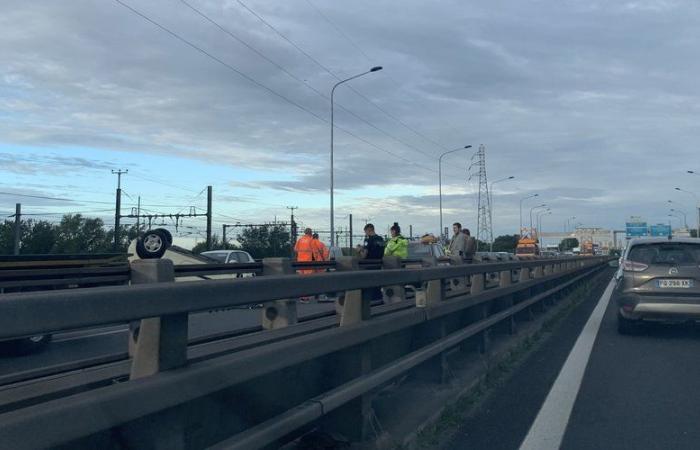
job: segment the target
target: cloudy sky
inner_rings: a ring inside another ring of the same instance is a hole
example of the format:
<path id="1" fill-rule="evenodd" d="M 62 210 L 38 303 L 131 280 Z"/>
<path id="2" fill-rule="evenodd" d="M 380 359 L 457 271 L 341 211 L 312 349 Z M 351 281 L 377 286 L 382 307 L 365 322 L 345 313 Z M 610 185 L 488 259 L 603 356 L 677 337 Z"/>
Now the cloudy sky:
<path id="1" fill-rule="evenodd" d="M 525 202 L 526 221 L 530 207 L 546 202 L 553 214 L 542 219 L 544 231 L 561 230 L 569 216 L 584 225 L 621 228 L 629 215 L 641 215 L 651 222 L 668 222 L 669 200 L 693 217 L 694 199 L 673 187 L 700 193 L 700 178 L 685 172 L 700 169 L 697 141 L 700 137 L 700 4 L 692 0 L 603 1 L 593 0 L 472 1 L 174 0 L 4 0 L 0 18 L 0 213 L 7 216 L 21 200 L 25 212 L 55 220 L 64 212 L 83 212 L 109 219 L 116 180 L 110 169 L 129 169 L 122 181 L 127 213 L 140 195 L 146 212 L 174 213 L 207 206 L 202 191 L 208 183 L 214 186 L 215 231 L 224 223 L 286 220 L 291 205 L 303 224 L 328 230 L 328 206 L 330 90 L 335 82 L 381 64 L 385 69 L 349 82 L 336 90 L 336 222 L 344 227 L 351 212 L 358 228 L 368 217 L 382 229 L 396 220 L 416 233 L 438 232 L 437 157 L 442 152 L 469 144 L 486 146 L 488 180 L 516 177 L 494 185 L 494 234 L 518 232 L 520 198 L 535 192 L 540 197 Z M 457 220 L 476 228 L 475 178 L 468 179 L 471 149 L 444 157 L 443 192 L 445 224 Z M 179 230 L 183 244 L 200 238 L 205 221 L 192 219 Z M 18 197 L 13 193 L 65 200 Z"/>

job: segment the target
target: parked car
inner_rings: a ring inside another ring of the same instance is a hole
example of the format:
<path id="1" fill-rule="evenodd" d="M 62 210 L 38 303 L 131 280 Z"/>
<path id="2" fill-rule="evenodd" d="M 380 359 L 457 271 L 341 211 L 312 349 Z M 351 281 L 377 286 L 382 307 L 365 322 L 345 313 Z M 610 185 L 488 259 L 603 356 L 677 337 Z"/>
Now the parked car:
<path id="1" fill-rule="evenodd" d="M 644 321 L 700 321 L 700 240 L 688 238 L 673 239 L 663 238 L 647 238 L 631 240 L 620 261 L 612 261 L 611 265 L 621 264 L 616 276 L 614 299 L 618 307 L 618 331 L 622 334 L 629 334 L 635 331 L 638 324 Z"/>
<path id="2" fill-rule="evenodd" d="M 408 259 L 418 259 L 432 256 L 438 258 L 446 256 L 446 254 L 443 248 L 440 244 L 434 243 L 424 243 L 420 241 L 410 241 L 408 245 Z"/>
<path id="3" fill-rule="evenodd" d="M 204 256 L 215 260 L 221 263 L 233 264 L 238 263 L 251 263 L 255 262 L 254 258 L 247 252 L 242 250 L 214 250 L 212 251 L 205 251 L 200 254 Z"/>

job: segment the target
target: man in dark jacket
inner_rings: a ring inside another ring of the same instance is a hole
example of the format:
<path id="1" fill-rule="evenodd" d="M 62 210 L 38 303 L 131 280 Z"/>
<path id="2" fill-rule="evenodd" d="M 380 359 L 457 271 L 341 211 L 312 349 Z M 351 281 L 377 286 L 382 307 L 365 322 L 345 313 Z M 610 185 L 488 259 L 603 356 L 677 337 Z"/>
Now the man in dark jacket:
<path id="1" fill-rule="evenodd" d="M 365 238 L 361 253 L 364 259 L 381 259 L 384 255 L 385 242 L 383 238 L 375 233 L 375 229 L 373 224 L 369 223 L 365 225 L 364 229 L 366 237 Z"/>
<path id="2" fill-rule="evenodd" d="M 365 225 L 364 229 L 366 237 L 365 236 L 364 244 L 361 250 L 361 257 L 365 259 L 369 259 L 373 260 L 382 259 L 384 255 L 385 243 L 383 238 L 375 233 L 375 229 L 373 224 L 369 223 Z M 381 288 L 373 288 L 365 292 L 369 299 L 374 300 L 381 300 L 383 296 Z"/>

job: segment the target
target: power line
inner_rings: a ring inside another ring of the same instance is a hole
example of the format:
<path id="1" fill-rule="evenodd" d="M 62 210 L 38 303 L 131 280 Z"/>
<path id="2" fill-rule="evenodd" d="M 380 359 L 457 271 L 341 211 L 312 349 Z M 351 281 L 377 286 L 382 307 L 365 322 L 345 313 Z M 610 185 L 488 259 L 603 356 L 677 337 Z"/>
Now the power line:
<path id="1" fill-rule="evenodd" d="M 82 200 L 70 199 L 54 197 L 34 195 L 27 194 L 23 194 L 8 192 L 0 192 L 0 195 L 15 196 L 29 198 L 43 199 L 47 200 L 64 201 L 76 203 L 82 203 L 105 204 L 113 204 L 113 202 L 100 201 Z"/>
<path id="2" fill-rule="evenodd" d="M 193 11 L 198 15 L 241 44 L 283 72 L 292 79 L 304 85 L 324 100 L 331 101 L 328 96 L 311 85 L 306 81 L 298 77 L 243 39 L 224 27 L 219 23 L 211 18 L 206 14 L 189 3 L 185 0 L 179 1 Z M 341 104 L 336 105 L 347 113 L 379 132 L 385 135 L 407 147 L 432 159 L 435 155 L 428 153 L 417 147 L 404 141 L 372 123 Z"/>
<path id="3" fill-rule="evenodd" d="M 359 47 L 359 45 L 333 21 L 309 0 L 305 1 L 339 34 L 351 44 L 366 60 L 372 64 L 375 63 L 370 56 Z M 372 102 L 371 103 L 405 127 L 430 142 L 446 150 L 446 147 L 438 142 L 413 129 L 377 105 Z M 399 85 L 400 83 L 389 74 L 387 76 L 394 84 Z M 458 133 L 462 133 L 457 128 L 447 124 L 452 130 Z M 415 96 L 412 100 L 416 101 Z"/>
<path id="4" fill-rule="evenodd" d="M 197 45 L 164 26 L 120 0 L 114 0 L 115 2 L 147 21 L 176 39 L 239 75 L 243 78 L 286 102 L 307 113 L 324 123 L 329 124 L 328 120 L 291 99 L 258 81 L 229 64 Z M 385 149 L 363 138 L 348 130 L 338 126 L 334 126 L 339 130 L 382 152 L 389 154 L 410 164 L 435 172 L 435 170 L 417 163 L 400 155 Z"/>

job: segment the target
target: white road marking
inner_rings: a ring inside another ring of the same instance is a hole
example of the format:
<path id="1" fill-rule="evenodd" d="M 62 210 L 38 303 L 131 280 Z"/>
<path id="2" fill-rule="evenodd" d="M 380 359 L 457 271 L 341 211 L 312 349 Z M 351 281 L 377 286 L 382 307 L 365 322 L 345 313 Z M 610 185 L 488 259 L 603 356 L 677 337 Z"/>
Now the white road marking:
<path id="1" fill-rule="evenodd" d="M 569 355 L 529 431 L 520 447 L 520 450 L 559 450 L 584 374 L 597 335 L 605 312 L 609 303 L 614 286 L 614 280 L 612 280 L 604 292 L 584 327 Z"/>

